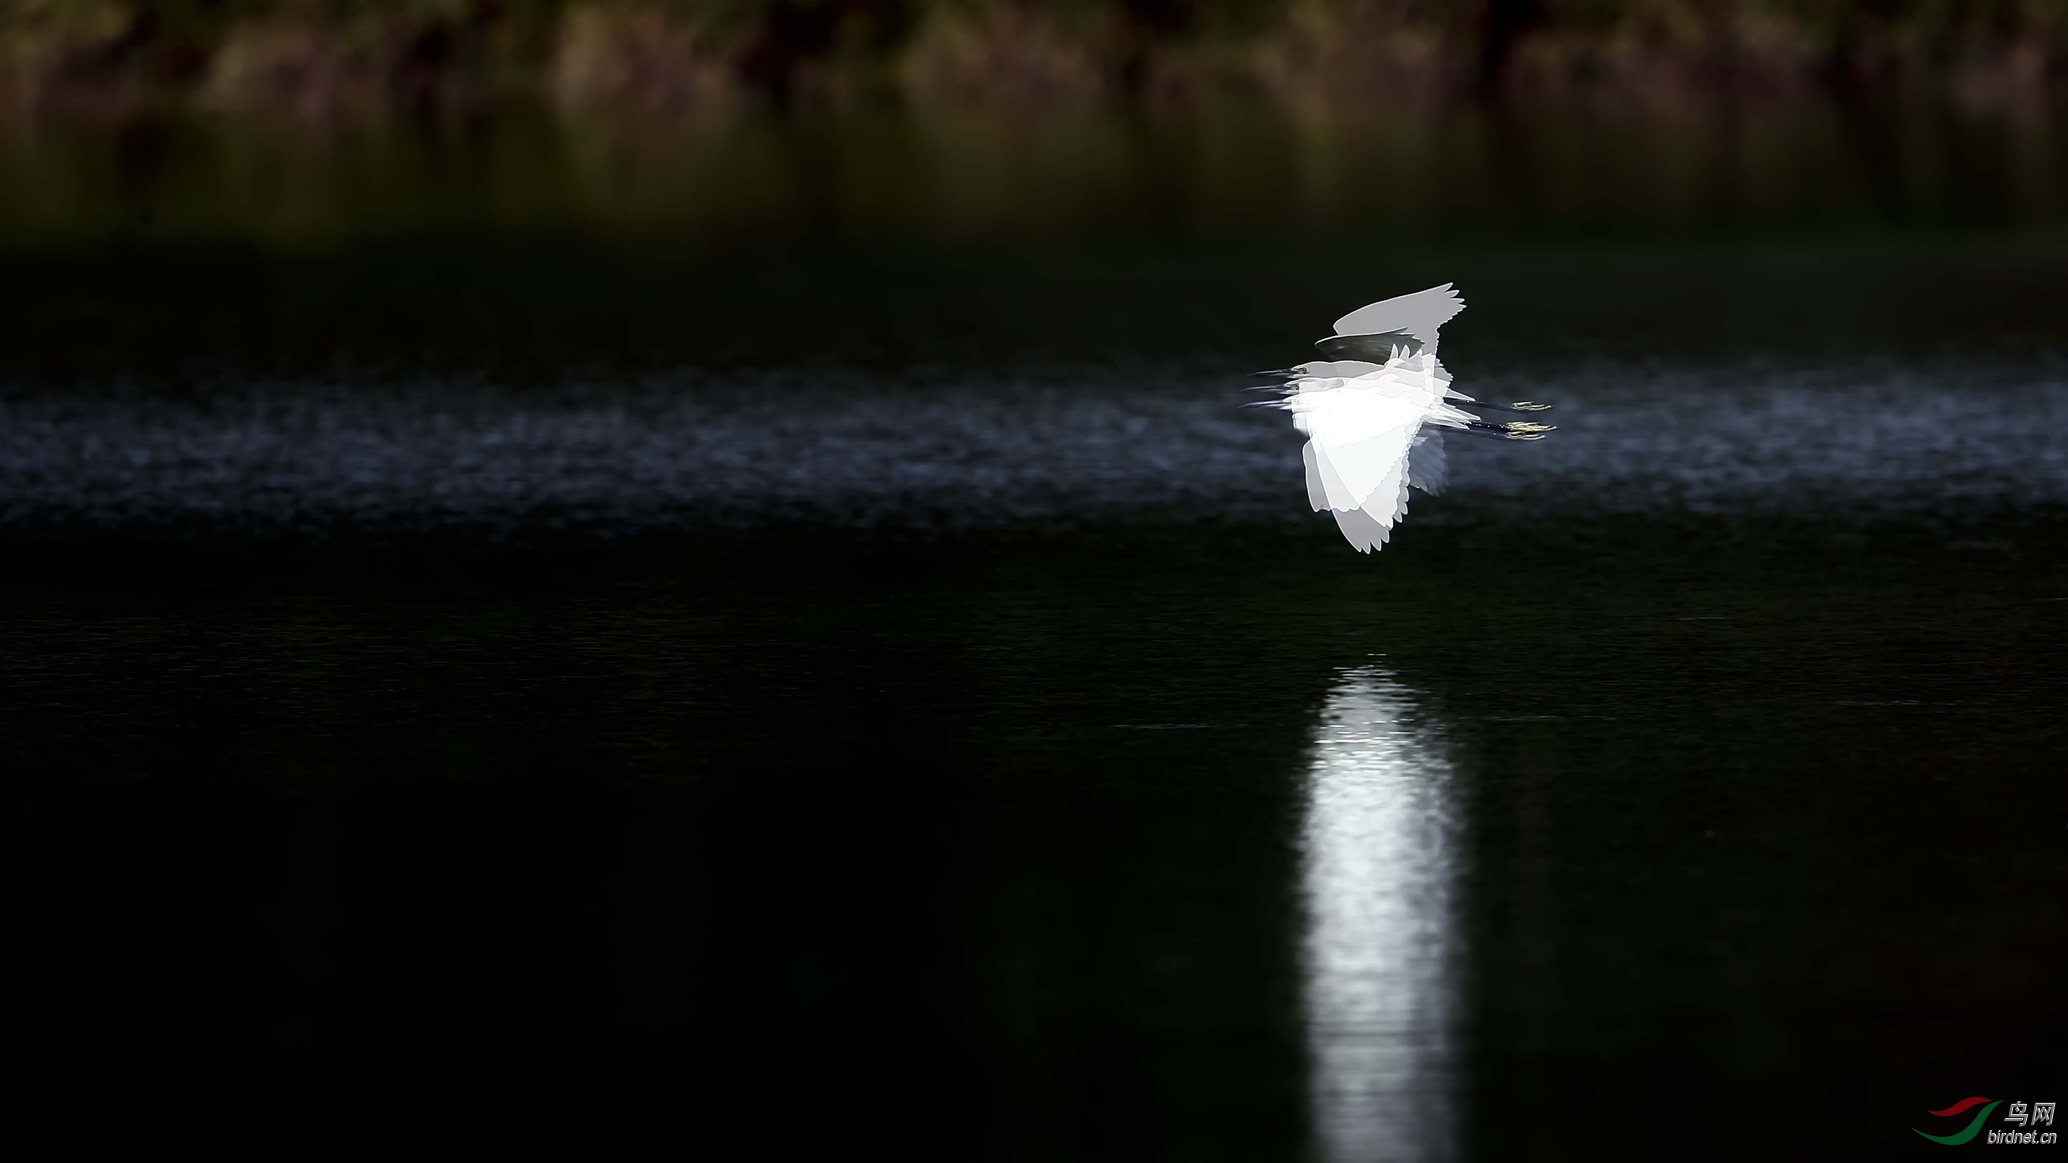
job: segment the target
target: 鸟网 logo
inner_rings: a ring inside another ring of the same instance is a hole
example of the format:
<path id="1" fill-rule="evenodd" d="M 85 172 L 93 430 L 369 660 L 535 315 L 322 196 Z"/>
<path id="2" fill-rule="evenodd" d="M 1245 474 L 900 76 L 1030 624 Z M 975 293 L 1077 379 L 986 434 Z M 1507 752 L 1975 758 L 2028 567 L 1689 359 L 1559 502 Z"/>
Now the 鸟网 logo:
<path id="1" fill-rule="evenodd" d="M 1994 1111 L 2004 1103 L 1976 1095 L 1960 1100 L 1943 1109 L 1928 1111 L 1935 1118 L 1954 1119 L 1977 1107 L 1981 1108 L 1963 1128 L 1956 1123 L 1943 1125 L 1939 1128 L 1949 1133 L 1935 1134 L 1917 1128 L 1911 1128 L 1922 1137 L 1942 1145 L 1959 1146 L 1974 1140 Z M 2022 1127 L 2052 1126 L 2056 1104 L 2052 1102 L 2033 1103 L 2013 1102 L 2003 1122 Z M 1991 1129 L 1988 1140 L 1989 1144 L 2054 1144 L 2058 1140 L 2054 1132 L 2019 1131 Z"/>

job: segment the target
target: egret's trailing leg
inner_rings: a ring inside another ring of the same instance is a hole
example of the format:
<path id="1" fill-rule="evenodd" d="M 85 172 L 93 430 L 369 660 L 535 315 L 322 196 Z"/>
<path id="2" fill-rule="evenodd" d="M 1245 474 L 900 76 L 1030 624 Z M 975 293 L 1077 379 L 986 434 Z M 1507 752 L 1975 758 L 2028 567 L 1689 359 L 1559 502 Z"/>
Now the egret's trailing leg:
<path id="1" fill-rule="evenodd" d="M 1556 426 L 1527 422 L 1498 423 L 1475 420 L 1465 424 L 1461 430 L 1470 434 L 1496 439 L 1519 440 L 1537 440 L 1556 430 Z"/>

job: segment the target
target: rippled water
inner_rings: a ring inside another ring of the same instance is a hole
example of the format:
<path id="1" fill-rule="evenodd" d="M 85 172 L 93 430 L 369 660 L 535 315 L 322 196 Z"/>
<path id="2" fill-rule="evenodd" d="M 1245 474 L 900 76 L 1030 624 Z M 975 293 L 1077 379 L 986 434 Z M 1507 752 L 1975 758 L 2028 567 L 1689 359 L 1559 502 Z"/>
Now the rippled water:
<path id="1" fill-rule="evenodd" d="M 852 374 L 682 378 L 629 386 L 582 384 L 531 396 L 457 385 L 240 384 L 197 402 L 37 393 L 0 403 L 0 486 L 14 527 L 179 526 L 282 535 L 340 528 L 513 530 L 542 520 L 604 537 L 680 526 L 818 523 L 857 528 L 983 528 L 1138 518 L 1303 520 L 1297 440 L 1279 415 L 1241 412 L 1232 376 L 1121 366 L 1015 380 L 959 380 L 918 387 Z M 1522 448 L 1455 435 L 1450 501 L 1416 503 L 1415 521 L 1461 511 L 1564 517 L 1574 512 L 1949 512 L 2068 501 L 2068 384 L 2048 368 L 1951 359 L 1871 368 L 1643 368 L 1607 363 L 1549 376 L 1515 370 L 1464 383 L 1481 397 L 1556 400 L 1557 436 Z"/>

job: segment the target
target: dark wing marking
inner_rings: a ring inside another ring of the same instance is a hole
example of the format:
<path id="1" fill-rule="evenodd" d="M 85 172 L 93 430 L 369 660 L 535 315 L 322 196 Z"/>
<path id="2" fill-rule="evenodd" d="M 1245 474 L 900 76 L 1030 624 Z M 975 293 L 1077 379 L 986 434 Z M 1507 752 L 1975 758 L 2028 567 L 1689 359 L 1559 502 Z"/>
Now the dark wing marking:
<path id="1" fill-rule="evenodd" d="M 1360 360 L 1383 364 L 1394 358 L 1396 349 L 1406 355 L 1418 354 L 1424 345 L 1419 339 L 1405 331 L 1391 331 L 1374 334 L 1337 335 L 1316 342 L 1316 347 L 1332 360 Z"/>

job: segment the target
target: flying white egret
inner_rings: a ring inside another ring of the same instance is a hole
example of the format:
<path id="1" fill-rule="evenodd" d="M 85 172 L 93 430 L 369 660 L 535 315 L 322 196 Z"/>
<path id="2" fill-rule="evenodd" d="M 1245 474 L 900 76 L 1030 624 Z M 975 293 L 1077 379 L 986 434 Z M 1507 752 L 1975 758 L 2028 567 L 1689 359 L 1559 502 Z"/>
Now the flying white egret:
<path id="1" fill-rule="evenodd" d="M 1437 358 L 1438 328 L 1465 308 L 1451 283 L 1367 305 L 1336 320 L 1333 335 L 1316 343 L 1327 359 L 1264 374 L 1283 378 L 1282 398 L 1255 405 L 1291 411 L 1296 429 L 1309 438 L 1303 450 L 1309 501 L 1315 511 L 1328 510 L 1355 549 L 1368 553 L 1385 544 L 1394 525 L 1404 517 L 1410 486 L 1434 495 L 1443 487 L 1446 465 L 1441 428 L 1512 441 L 1540 439 L 1554 427 L 1530 422 L 1490 423 L 1464 408 L 1533 413 L 1550 406 L 1526 401 L 1503 405 L 1482 403 L 1450 388 L 1452 378 Z"/>

